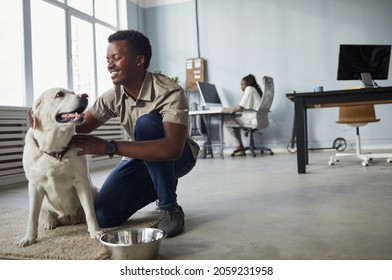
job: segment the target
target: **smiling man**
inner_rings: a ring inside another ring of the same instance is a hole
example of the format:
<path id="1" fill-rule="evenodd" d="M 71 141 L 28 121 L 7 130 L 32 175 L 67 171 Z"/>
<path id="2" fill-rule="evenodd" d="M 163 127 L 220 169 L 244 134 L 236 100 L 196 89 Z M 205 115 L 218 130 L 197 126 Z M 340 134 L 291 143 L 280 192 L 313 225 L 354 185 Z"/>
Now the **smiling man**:
<path id="1" fill-rule="evenodd" d="M 114 154 L 124 156 L 120 163 L 112 170 L 99 192 L 95 202 L 95 209 L 99 226 L 103 228 L 117 226 L 124 222 L 134 213 L 145 206 L 157 200 L 160 213 L 160 220 L 158 228 L 162 230 L 170 237 L 180 234 L 184 228 L 184 212 L 177 202 L 177 187 L 178 179 L 186 174 L 194 167 L 199 150 L 198 146 L 190 137 L 188 133 L 188 106 L 183 89 L 166 76 L 149 72 L 148 68 L 152 54 L 151 46 L 148 38 L 138 31 L 132 30 L 123 30 L 110 35 L 108 39 L 109 43 L 107 50 L 107 65 L 114 87 L 101 95 L 85 115 L 85 122 L 77 128 L 77 132 L 82 134 L 75 135 L 68 146 L 81 148 L 80 154 L 107 155 L 111 158 Z M 106 140 L 87 134 L 93 131 L 111 118 L 119 117 L 124 129 L 130 137 L 130 141 L 122 141 Z"/>

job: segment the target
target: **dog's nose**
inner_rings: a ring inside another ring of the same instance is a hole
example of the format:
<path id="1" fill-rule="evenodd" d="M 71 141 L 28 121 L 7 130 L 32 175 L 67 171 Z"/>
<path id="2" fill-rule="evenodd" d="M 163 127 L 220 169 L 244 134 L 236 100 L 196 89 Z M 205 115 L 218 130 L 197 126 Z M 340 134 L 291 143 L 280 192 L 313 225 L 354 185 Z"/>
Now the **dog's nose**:
<path id="1" fill-rule="evenodd" d="M 84 93 L 79 95 L 81 99 L 88 99 L 89 95 L 88 97 L 88 94 Z"/>

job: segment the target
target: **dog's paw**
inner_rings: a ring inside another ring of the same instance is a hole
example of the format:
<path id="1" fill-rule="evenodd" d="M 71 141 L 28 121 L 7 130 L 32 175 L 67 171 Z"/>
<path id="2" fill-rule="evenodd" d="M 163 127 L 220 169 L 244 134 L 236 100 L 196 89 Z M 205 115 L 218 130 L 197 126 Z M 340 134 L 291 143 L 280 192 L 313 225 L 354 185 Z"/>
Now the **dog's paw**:
<path id="1" fill-rule="evenodd" d="M 20 247 L 24 247 L 34 244 L 36 242 L 36 238 L 32 237 L 25 236 L 25 237 L 18 242 L 18 246 Z"/>
<path id="2" fill-rule="evenodd" d="M 99 239 L 104 233 L 102 231 L 98 230 L 99 231 L 91 231 L 90 234 L 90 238 L 95 239 Z"/>
<path id="3" fill-rule="evenodd" d="M 58 222 L 56 221 L 47 221 L 44 223 L 43 224 L 44 229 L 49 230 L 55 229 L 58 225 Z"/>

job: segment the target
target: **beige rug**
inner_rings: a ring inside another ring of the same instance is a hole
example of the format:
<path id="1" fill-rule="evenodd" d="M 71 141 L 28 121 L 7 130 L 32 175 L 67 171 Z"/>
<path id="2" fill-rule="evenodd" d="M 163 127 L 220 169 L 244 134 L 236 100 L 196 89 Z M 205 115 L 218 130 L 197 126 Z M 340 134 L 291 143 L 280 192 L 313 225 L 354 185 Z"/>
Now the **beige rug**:
<path id="1" fill-rule="evenodd" d="M 45 230 L 40 224 L 38 234 L 38 238 L 35 244 L 22 248 L 17 245 L 19 241 L 25 234 L 27 225 L 28 209 L 4 208 L 0 208 L 0 258 L 7 259 L 48 259 L 71 260 L 95 260 L 108 258 L 108 254 L 104 246 L 97 240 L 91 239 L 88 233 L 86 224 L 66 226 L 59 227 L 53 230 Z M 107 232 L 115 229 L 135 227 L 156 227 L 159 215 L 157 211 L 141 211 L 136 213 L 123 225 L 115 228 L 105 229 L 102 231 Z"/>

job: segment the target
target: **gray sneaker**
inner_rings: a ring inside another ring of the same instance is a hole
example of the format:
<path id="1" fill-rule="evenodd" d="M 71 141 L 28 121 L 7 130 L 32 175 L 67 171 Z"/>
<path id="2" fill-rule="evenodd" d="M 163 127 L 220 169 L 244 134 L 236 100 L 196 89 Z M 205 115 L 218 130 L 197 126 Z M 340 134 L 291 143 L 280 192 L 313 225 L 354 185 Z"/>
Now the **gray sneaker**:
<path id="1" fill-rule="evenodd" d="M 184 213 L 181 207 L 179 205 L 178 207 L 174 207 L 170 209 L 166 210 L 161 209 L 160 214 L 158 228 L 166 233 L 168 238 L 173 237 L 183 232 L 184 226 Z"/>

